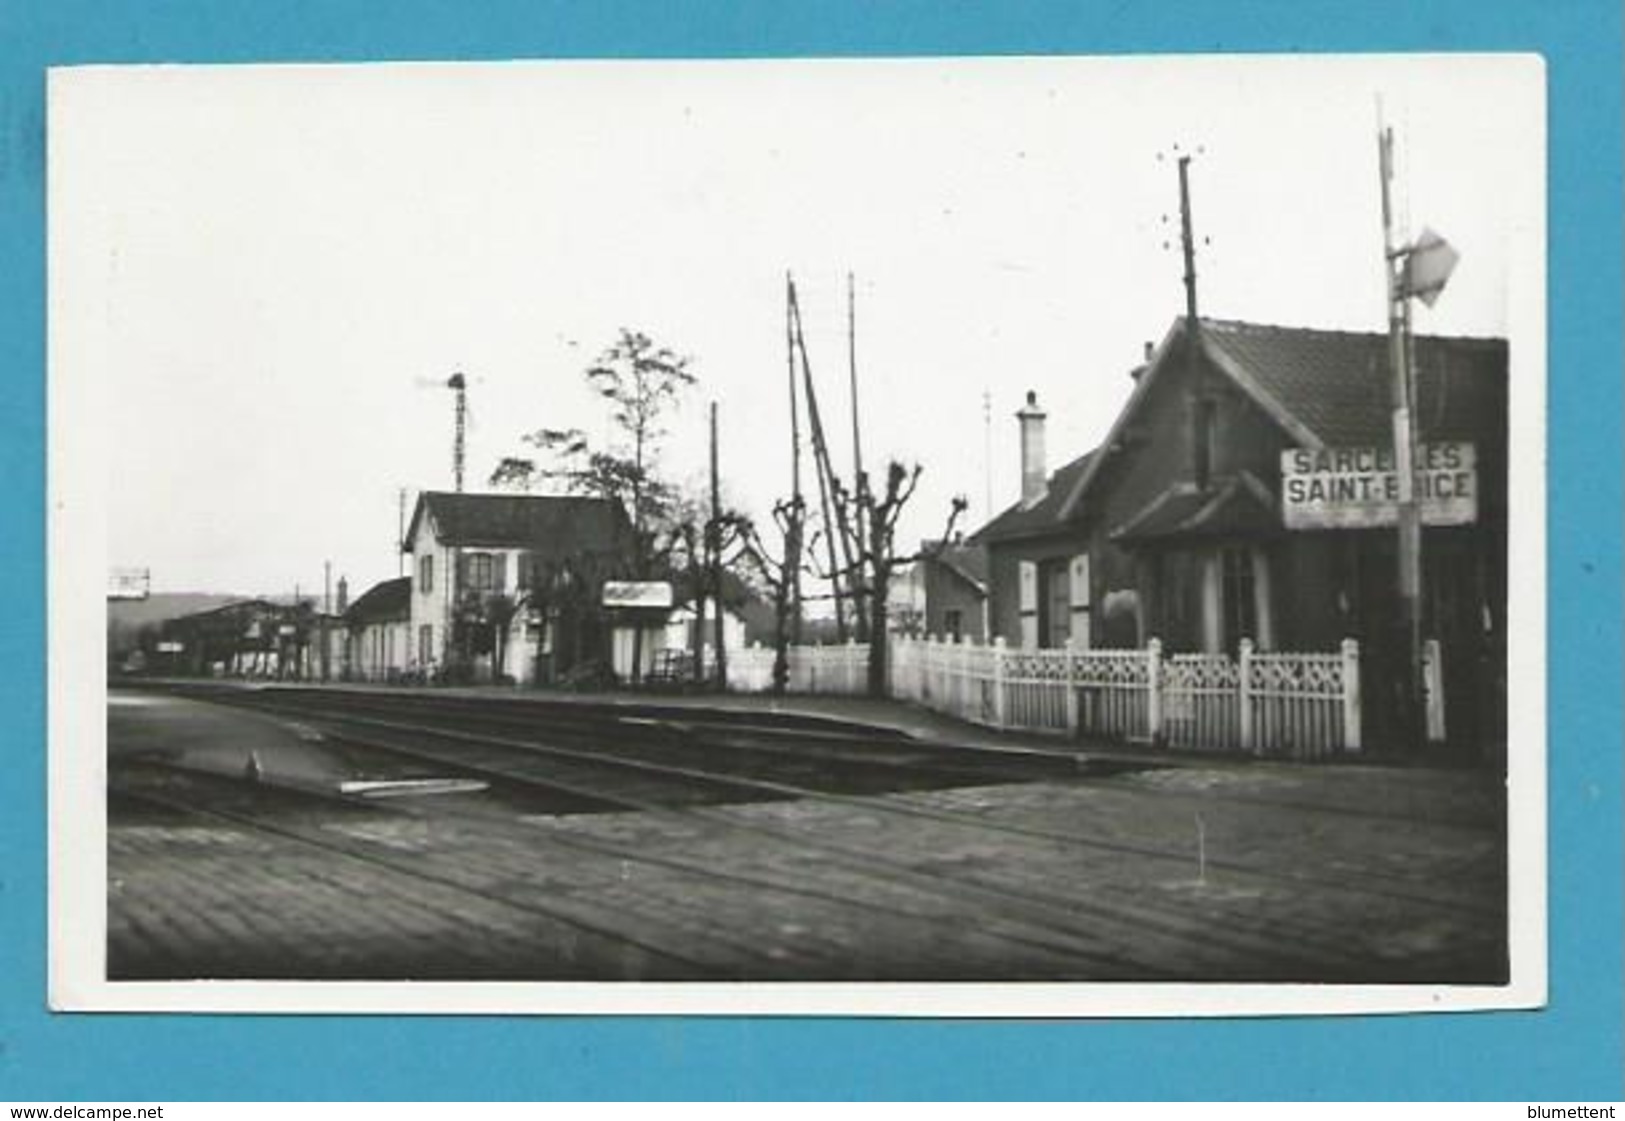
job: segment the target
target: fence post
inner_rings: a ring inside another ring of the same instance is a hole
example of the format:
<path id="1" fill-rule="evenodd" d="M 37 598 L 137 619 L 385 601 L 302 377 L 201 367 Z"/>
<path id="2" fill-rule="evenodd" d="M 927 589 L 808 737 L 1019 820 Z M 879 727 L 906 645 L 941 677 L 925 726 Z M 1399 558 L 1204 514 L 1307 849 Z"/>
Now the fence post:
<path id="1" fill-rule="evenodd" d="M 1361 725 L 1360 656 L 1358 640 L 1346 637 L 1341 643 L 1341 671 L 1344 749 L 1350 753 L 1359 753 L 1361 749 Z"/>
<path id="2" fill-rule="evenodd" d="M 1441 647 L 1437 638 L 1424 641 L 1423 674 L 1425 695 L 1427 740 L 1431 743 L 1443 742 L 1446 737 Z"/>
<path id="3" fill-rule="evenodd" d="M 952 715 L 963 719 L 968 709 L 967 699 L 970 693 L 970 665 L 971 659 L 970 648 L 967 637 L 962 633 L 955 638 L 956 652 L 952 693 L 953 700 Z"/>
<path id="4" fill-rule="evenodd" d="M 991 654 L 991 672 L 993 713 L 994 727 L 1005 728 L 1006 704 L 1004 679 L 1005 675 L 1005 658 L 1006 644 L 1003 636 L 999 636 L 994 639 Z"/>
<path id="5" fill-rule="evenodd" d="M 1239 727 L 1240 749 L 1248 753 L 1254 749 L 1254 718 L 1251 676 L 1254 650 L 1254 644 L 1252 638 L 1242 637 L 1239 643 L 1238 667 L 1239 709 Z"/>
<path id="6" fill-rule="evenodd" d="M 1079 730 L 1079 712 L 1078 693 L 1076 681 L 1076 662 L 1074 650 L 1070 643 L 1064 648 L 1065 662 L 1065 713 L 1068 733 L 1075 736 Z"/>
<path id="7" fill-rule="evenodd" d="M 1161 659 L 1162 645 L 1159 638 L 1153 637 L 1148 641 L 1146 649 L 1147 661 L 1147 734 L 1152 743 L 1160 742 L 1162 734 Z"/>

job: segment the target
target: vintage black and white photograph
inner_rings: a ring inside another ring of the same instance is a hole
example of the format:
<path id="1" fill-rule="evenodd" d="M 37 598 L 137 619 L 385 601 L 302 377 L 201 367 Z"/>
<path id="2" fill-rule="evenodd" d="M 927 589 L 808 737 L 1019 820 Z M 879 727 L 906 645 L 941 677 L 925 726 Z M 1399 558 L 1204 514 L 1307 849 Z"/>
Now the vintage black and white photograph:
<path id="1" fill-rule="evenodd" d="M 52 999 L 57 1008 L 1129 1015 L 1531 1007 L 1544 1001 L 1544 71 L 1532 57 L 1415 55 L 93 67 L 53 70 L 49 89 Z"/>

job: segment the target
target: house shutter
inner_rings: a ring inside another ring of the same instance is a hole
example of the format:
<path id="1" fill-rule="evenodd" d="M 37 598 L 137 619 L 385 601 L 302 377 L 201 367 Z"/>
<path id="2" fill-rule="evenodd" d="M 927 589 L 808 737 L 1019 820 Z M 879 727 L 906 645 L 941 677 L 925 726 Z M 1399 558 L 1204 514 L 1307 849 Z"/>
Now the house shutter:
<path id="1" fill-rule="evenodd" d="M 468 587 L 468 577 L 469 559 L 468 555 L 458 551 L 454 556 L 454 578 L 452 586 L 453 593 L 460 592 Z"/>
<path id="2" fill-rule="evenodd" d="M 492 562 L 492 585 L 490 590 L 494 593 L 501 594 L 507 590 L 506 570 L 508 557 L 506 553 L 499 552 L 494 554 Z"/>
<path id="3" fill-rule="evenodd" d="M 1086 552 L 1072 557 L 1069 568 L 1070 644 L 1075 649 L 1089 649 L 1092 643 L 1091 630 L 1091 600 L 1090 557 Z"/>
<path id="4" fill-rule="evenodd" d="M 1036 562 L 1022 560 L 1018 562 L 1019 610 L 1021 646 L 1030 649 L 1038 646 L 1038 575 Z"/>

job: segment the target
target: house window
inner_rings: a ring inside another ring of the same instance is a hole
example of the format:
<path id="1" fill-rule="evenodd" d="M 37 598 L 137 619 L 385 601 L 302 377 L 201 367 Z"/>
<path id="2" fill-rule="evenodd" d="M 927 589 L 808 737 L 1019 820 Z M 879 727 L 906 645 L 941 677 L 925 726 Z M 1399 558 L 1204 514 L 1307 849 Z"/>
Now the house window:
<path id="1" fill-rule="evenodd" d="M 419 626 L 418 637 L 418 660 L 421 665 L 428 665 L 434 661 L 433 627 L 431 623 Z"/>
<path id="2" fill-rule="evenodd" d="M 1241 546 L 1231 546 L 1220 549 L 1223 623 L 1224 630 L 1222 638 L 1225 649 L 1236 649 L 1242 637 L 1257 638 L 1256 592 L 1252 550 Z"/>
<path id="3" fill-rule="evenodd" d="M 944 611 L 943 622 L 943 630 L 946 637 L 956 642 L 960 640 L 963 630 L 962 613 L 961 609 L 949 609 Z"/>
<path id="4" fill-rule="evenodd" d="M 419 559 L 418 572 L 418 589 L 421 594 L 427 594 L 433 591 L 434 559 L 432 555 L 424 555 Z"/>
<path id="5" fill-rule="evenodd" d="M 1041 580 L 1043 615 L 1041 619 L 1040 646 L 1054 648 L 1066 647 L 1069 642 L 1071 627 L 1070 566 L 1065 559 L 1048 563 L 1043 567 Z"/>
<path id="6" fill-rule="evenodd" d="M 1195 481 L 1198 488 L 1206 489 L 1213 473 L 1215 448 L 1217 440 L 1217 403 L 1208 397 L 1197 400 L 1194 417 L 1193 446 L 1193 460 Z"/>
<path id="7" fill-rule="evenodd" d="M 506 556 L 502 554 L 480 553 L 468 553 L 460 557 L 461 575 L 461 587 L 466 590 L 485 593 L 502 591 L 505 581 Z"/>

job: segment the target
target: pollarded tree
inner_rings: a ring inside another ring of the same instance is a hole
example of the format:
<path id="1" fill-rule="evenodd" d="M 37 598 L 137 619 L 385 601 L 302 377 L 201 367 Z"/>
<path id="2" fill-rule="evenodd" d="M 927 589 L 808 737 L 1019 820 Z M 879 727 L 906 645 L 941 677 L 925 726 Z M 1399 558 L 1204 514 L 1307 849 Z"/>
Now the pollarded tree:
<path id="1" fill-rule="evenodd" d="M 780 536 L 781 550 L 776 556 L 765 544 L 753 523 L 744 520 L 739 525 L 743 546 L 742 556 L 751 562 L 763 583 L 768 587 L 775 608 L 775 659 L 772 675 L 774 692 L 783 693 L 787 687 L 789 674 L 788 651 L 797 622 L 795 615 L 800 606 L 795 600 L 803 563 L 803 539 L 808 510 L 803 498 L 798 495 L 780 501 L 773 507 L 773 517 Z"/>
<path id="2" fill-rule="evenodd" d="M 860 588 L 867 602 L 869 647 L 868 686 L 871 696 L 882 697 L 887 693 L 889 646 L 888 594 L 892 578 L 899 568 L 937 555 L 952 538 L 953 527 L 969 505 L 963 495 L 953 498 L 945 527 L 935 547 L 903 555 L 895 551 L 895 531 L 898 518 L 915 491 L 922 469 L 918 464 L 910 468 L 895 460 L 889 462 L 884 490 L 877 496 L 869 486 L 866 474 L 858 476 L 856 492 L 849 492 L 837 485 L 834 500 L 847 510 L 847 524 L 864 527 L 863 534 L 851 533 L 852 565 L 840 574 Z"/>
<path id="3" fill-rule="evenodd" d="M 710 499 L 691 495 L 678 495 L 671 508 L 668 530 L 657 550 L 656 563 L 693 602 L 694 613 L 691 655 L 697 681 L 704 674 L 706 641 L 715 643 L 715 685 L 725 686 L 724 614 L 727 606 L 722 572 L 732 569 L 748 549 L 749 520 L 735 509 L 722 504 L 719 494 L 714 505 Z M 707 614 L 713 607 L 716 613 L 712 630 L 707 632 Z"/>

